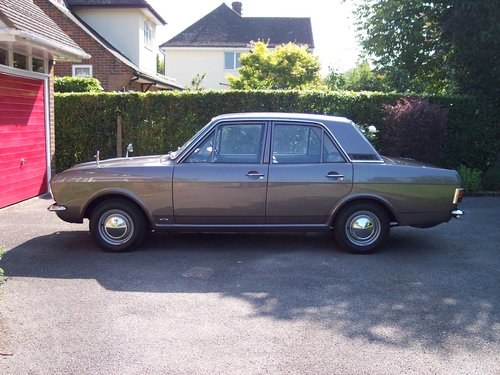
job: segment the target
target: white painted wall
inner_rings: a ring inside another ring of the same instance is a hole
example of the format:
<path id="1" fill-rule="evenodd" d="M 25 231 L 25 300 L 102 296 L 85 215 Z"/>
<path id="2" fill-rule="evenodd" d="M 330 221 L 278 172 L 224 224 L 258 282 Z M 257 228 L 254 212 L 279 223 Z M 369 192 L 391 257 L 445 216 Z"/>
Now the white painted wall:
<path id="1" fill-rule="evenodd" d="M 197 74 L 201 75 L 206 72 L 205 79 L 201 82 L 201 86 L 206 89 L 213 89 L 220 90 L 229 89 L 228 82 L 226 78 L 226 74 L 238 75 L 238 70 L 224 70 L 224 52 L 246 52 L 249 50 L 243 49 L 210 49 L 198 48 L 194 49 L 184 48 L 163 48 L 165 55 L 165 59 L 166 75 L 175 78 L 178 84 L 184 87 L 190 87 L 192 78 Z"/>
<path id="2" fill-rule="evenodd" d="M 142 71 L 152 74 L 156 74 L 156 58 L 158 51 L 158 45 L 156 41 L 156 24 L 153 19 L 150 19 L 139 9 L 90 9 L 80 8 L 75 10 L 75 13 L 94 29 L 110 43 L 134 63 L 139 66 Z M 153 33 L 152 48 L 146 47 L 144 43 L 144 19 L 149 19 L 153 28 Z"/>

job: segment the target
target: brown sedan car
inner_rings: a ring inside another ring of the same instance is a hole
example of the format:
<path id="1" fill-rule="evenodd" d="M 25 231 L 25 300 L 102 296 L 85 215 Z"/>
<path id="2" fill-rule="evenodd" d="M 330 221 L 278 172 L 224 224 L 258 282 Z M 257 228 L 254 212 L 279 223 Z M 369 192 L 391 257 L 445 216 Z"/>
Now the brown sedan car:
<path id="1" fill-rule="evenodd" d="M 339 245 L 351 252 L 366 253 L 373 251 L 388 237 L 391 226 L 431 227 L 464 214 L 457 207 L 463 193 L 460 178 L 456 171 L 427 166 L 410 160 L 392 159 L 380 156 L 354 123 L 345 118 L 328 116 L 280 113 L 245 113 L 218 116 L 175 152 L 166 155 L 124 158 L 83 163 L 56 175 L 51 180 L 52 193 L 56 203 L 49 207 L 63 220 L 81 224 L 86 217 L 90 220 L 90 230 L 97 243 L 106 251 L 126 251 L 138 246 L 148 230 L 163 231 L 282 231 L 286 230 L 307 231 L 332 230 Z"/>

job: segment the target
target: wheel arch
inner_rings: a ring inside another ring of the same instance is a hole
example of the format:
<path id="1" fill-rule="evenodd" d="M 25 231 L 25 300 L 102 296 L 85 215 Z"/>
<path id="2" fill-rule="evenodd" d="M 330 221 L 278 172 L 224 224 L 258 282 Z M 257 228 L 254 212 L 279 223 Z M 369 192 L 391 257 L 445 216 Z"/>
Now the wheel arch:
<path id="1" fill-rule="evenodd" d="M 330 215 L 329 223 L 330 227 L 333 227 L 333 224 L 338 213 L 339 213 L 346 207 L 352 204 L 363 203 L 363 202 L 368 203 L 375 204 L 385 210 L 389 218 L 391 225 L 398 225 L 399 221 L 394 209 L 390 203 L 386 200 L 381 197 L 377 196 L 369 195 L 356 195 L 352 196 L 346 197 L 337 204 L 332 211 Z"/>
<path id="2" fill-rule="evenodd" d="M 145 220 L 148 229 L 152 229 L 153 225 L 152 219 L 148 213 L 148 211 L 145 206 L 137 197 L 133 195 L 128 192 L 122 191 L 105 191 L 92 197 L 85 206 L 83 210 L 83 218 L 90 218 L 92 211 L 102 203 L 102 202 L 113 199 L 120 199 L 126 201 L 135 205 L 139 210 L 142 214 Z"/>

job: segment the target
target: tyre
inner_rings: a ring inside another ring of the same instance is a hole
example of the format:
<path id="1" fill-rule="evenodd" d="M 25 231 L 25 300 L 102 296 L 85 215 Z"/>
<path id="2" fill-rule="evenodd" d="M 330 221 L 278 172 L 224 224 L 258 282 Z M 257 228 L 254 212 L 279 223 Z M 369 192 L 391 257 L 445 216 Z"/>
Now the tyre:
<path id="1" fill-rule="evenodd" d="M 121 199 L 111 199 L 102 202 L 91 213 L 89 226 L 91 234 L 98 245 L 106 251 L 113 252 L 117 252 L 130 251 L 139 245 L 142 241 L 144 237 L 146 229 L 146 225 L 144 216 L 141 210 L 134 204 L 128 201 Z"/>
<path id="2" fill-rule="evenodd" d="M 371 253 L 379 247 L 388 237 L 390 230 L 390 224 L 388 215 L 385 209 L 378 204 L 367 202 L 362 202 L 349 205 L 341 210 L 334 220 L 334 235 L 337 242 L 340 246 L 351 253 L 362 254 L 366 254 Z"/>

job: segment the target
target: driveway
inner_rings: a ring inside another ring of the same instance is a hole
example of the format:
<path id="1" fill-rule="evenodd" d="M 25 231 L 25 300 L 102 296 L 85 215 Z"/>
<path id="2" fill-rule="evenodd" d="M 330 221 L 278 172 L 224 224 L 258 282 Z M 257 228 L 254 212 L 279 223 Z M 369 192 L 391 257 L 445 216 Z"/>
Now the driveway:
<path id="1" fill-rule="evenodd" d="M 466 218 L 430 229 L 394 228 L 387 245 L 374 255 L 360 256 L 347 254 L 334 247 L 329 234 L 153 234 L 139 251 L 121 254 L 109 254 L 97 250 L 88 233 L 88 225 L 66 224 L 45 210 L 52 200 L 38 199 L 0 210 L 0 241 L 8 250 L 1 264 L 7 276 L 0 303 L 0 373 L 6 374 L 399 374 L 500 374 L 500 232 L 498 228 L 500 197 L 466 198 L 462 206 L 467 212 Z"/>

